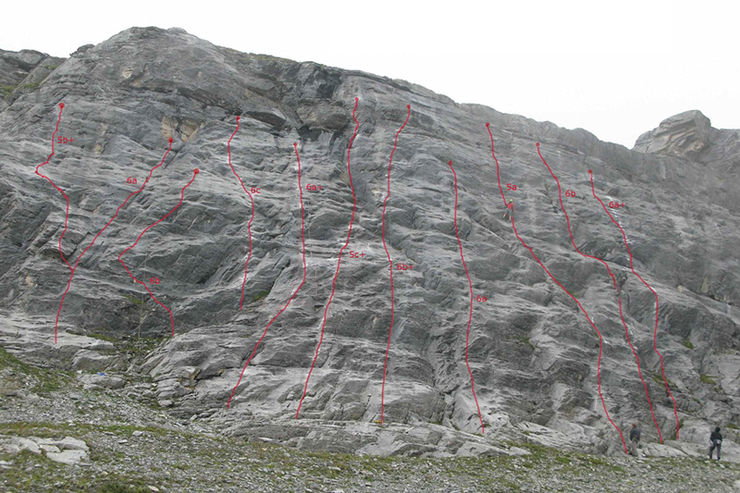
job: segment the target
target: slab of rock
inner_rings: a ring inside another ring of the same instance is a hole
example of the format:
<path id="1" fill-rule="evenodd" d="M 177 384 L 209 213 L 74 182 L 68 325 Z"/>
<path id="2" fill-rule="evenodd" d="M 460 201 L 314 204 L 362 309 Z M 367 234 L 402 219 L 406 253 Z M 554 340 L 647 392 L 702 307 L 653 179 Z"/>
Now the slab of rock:
<path id="1" fill-rule="evenodd" d="M 124 387 L 125 383 L 124 379 L 120 377 L 100 372 L 99 373 L 89 374 L 84 374 L 78 377 L 78 380 L 82 383 L 84 388 L 89 389 L 118 389 Z"/>
<path id="2" fill-rule="evenodd" d="M 61 450 L 79 450 L 87 452 L 89 451 L 88 445 L 82 440 L 77 439 L 72 437 L 65 437 L 62 439 L 36 439 L 37 443 L 46 445 L 50 445 L 56 447 Z"/>
<path id="3" fill-rule="evenodd" d="M 39 446 L 43 452 L 47 454 L 50 453 L 58 453 L 62 451 L 57 447 L 53 445 L 47 444 L 39 443 Z"/>
<path id="4" fill-rule="evenodd" d="M 76 353 L 72 362 L 72 368 L 77 370 L 90 371 L 101 371 L 106 369 L 119 359 L 119 356 L 112 354 L 105 354 L 95 351 L 82 349 Z"/>
<path id="5" fill-rule="evenodd" d="M 642 452 L 647 456 L 654 457 L 686 457 L 687 454 L 682 450 L 664 444 L 654 443 L 650 443 L 648 444 L 644 444 L 641 448 Z"/>
<path id="6" fill-rule="evenodd" d="M 0 436 L 0 450 L 10 454 L 14 454 L 27 450 L 35 454 L 42 454 L 53 461 L 69 465 L 73 465 L 78 464 L 87 459 L 89 455 L 89 448 L 84 441 L 70 437 L 65 437 L 62 439 L 56 439 L 33 437 L 24 437 Z"/>
<path id="7" fill-rule="evenodd" d="M 65 450 L 60 452 L 47 452 L 46 457 L 53 461 L 69 465 L 74 465 L 78 464 L 82 462 L 88 458 L 87 452 L 80 450 Z"/>
<path id="8" fill-rule="evenodd" d="M 41 449 L 38 443 L 33 438 L 0 436 L 0 447 L 5 453 L 15 454 L 25 450 L 29 451 L 35 454 L 41 454 Z"/>

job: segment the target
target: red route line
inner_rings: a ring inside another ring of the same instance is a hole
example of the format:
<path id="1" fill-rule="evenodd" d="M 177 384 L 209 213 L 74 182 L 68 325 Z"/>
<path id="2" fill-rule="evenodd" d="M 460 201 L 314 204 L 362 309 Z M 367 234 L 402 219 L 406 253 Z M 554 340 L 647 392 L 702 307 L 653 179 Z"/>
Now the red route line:
<path id="1" fill-rule="evenodd" d="M 606 206 L 596 193 L 594 183 L 593 174 L 592 170 L 588 170 L 593 196 L 599 203 L 611 221 L 616 225 L 620 232 L 630 260 L 630 269 L 635 276 L 650 290 L 654 297 L 655 301 L 655 314 L 653 336 L 653 350 L 658 355 L 659 359 L 662 377 L 666 392 L 672 401 L 673 405 L 674 416 L 676 424 L 676 440 L 679 440 L 680 424 L 677 409 L 677 402 L 671 391 L 665 372 L 663 356 L 657 348 L 657 336 L 659 321 L 659 298 L 657 292 L 643 278 L 634 268 L 633 261 L 633 255 L 625 232 L 620 223 L 615 219 Z"/>
<path id="2" fill-rule="evenodd" d="M 255 344 L 251 353 L 243 367 L 238 380 L 236 384 L 233 388 L 227 402 L 227 408 L 230 408 L 232 400 L 241 382 L 250 363 L 256 354 L 259 347 L 271 326 L 277 319 L 289 306 L 305 283 L 307 278 L 307 267 L 305 237 L 305 211 L 303 199 L 301 180 L 301 163 L 297 143 L 293 144 L 298 166 L 297 175 L 297 183 L 301 213 L 301 251 L 303 270 L 302 280 L 284 305 L 270 321 L 266 325 L 261 336 Z"/>
<path id="3" fill-rule="evenodd" d="M 558 190 L 560 207 L 565 216 L 570 241 L 575 251 L 582 256 L 598 261 L 604 266 L 612 282 L 613 287 L 615 291 L 618 304 L 619 314 L 625 333 L 625 337 L 635 359 L 636 364 L 639 377 L 643 385 L 646 398 L 649 405 L 650 412 L 652 419 L 657 431 L 660 443 L 663 443 L 663 438 L 661 430 L 656 418 L 648 386 L 643 376 L 639 356 L 632 343 L 628 327 L 623 312 L 621 293 L 616 277 L 607 263 L 602 259 L 598 257 L 584 253 L 577 246 L 572 229 L 569 215 L 564 204 L 561 185 L 559 180 L 543 156 L 540 149 L 539 141 L 536 145 L 537 152 L 542 162 L 556 183 Z"/>
<path id="4" fill-rule="evenodd" d="M 100 236 L 112 223 L 118 215 L 120 211 L 128 202 L 132 197 L 140 193 L 145 187 L 151 178 L 154 170 L 162 166 L 167 156 L 170 152 L 172 148 L 173 138 L 170 137 L 168 141 L 168 147 L 159 163 L 150 169 L 149 173 L 145 181 L 138 190 L 131 192 L 121 204 L 117 208 L 114 214 L 98 233 L 94 237 L 85 249 L 81 252 L 70 271 L 70 275 L 64 292 L 60 301 L 56 316 L 54 330 L 54 343 L 58 343 L 58 328 L 60 315 L 63 308 L 64 302 L 67 295 L 71 288 L 72 283 L 76 270 L 84 255 L 94 244 Z"/>
<path id="5" fill-rule="evenodd" d="M 485 126 L 489 134 L 491 145 L 491 154 L 496 164 L 497 180 L 500 191 L 505 207 L 511 209 L 510 217 L 513 231 L 515 235 L 522 245 L 528 250 L 534 259 L 557 286 L 561 288 L 577 305 L 599 337 L 599 350 L 597 362 L 597 389 L 606 418 L 618 433 L 623 446 L 624 453 L 628 453 L 628 449 L 622 431 L 619 427 L 612 419 L 608 411 L 602 391 L 601 384 L 601 362 L 603 354 L 603 336 L 579 300 L 566 289 L 549 270 L 534 252 L 533 248 L 529 246 L 519 234 L 515 224 L 514 213 L 514 205 L 513 201 L 507 203 L 501 184 L 500 175 L 500 165 L 495 155 L 495 149 L 493 136 L 490 127 L 490 123 L 487 122 Z"/>
<path id="6" fill-rule="evenodd" d="M 236 128 L 228 140 L 227 147 L 228 163 L 234 175 L 249 198 L 251 205 L 251 213 L 250 218 L 247 224 L 248 248 L 248 254 L 244 266 L 244 275 L 241 290 L 241 295 L 239 305 L 239 310 L 242 309 L 245 297 L 245 287 L 247 282 L 248 272 L 248 265 L 252 255 L 252 238 L 251 229 L 252 223 L 255 217 L 255 211 L 254 198 L 246 186 L 241 178 L 237 173 L 232 163 L 231 154 L 231 144 L 232 140 L 240 128 L 240 116 L 236 116 Z"/>
<path id="7" fill-rule="evenodd" d="M 323 313 L 319 339 L 311 365 L 305 381 L 303 392 L 295 414 L 296 420 L 299 417 L 303 402 L 306 396 L 310 379 L 315 366 L 324 337 L 327 320 L 328 312 L 336 291 L 336 285 L 340 270 L 343 251 L 349 246 L 357 205 L 357 199 L 353 183 L 351 171 L 351 149 L 358 132 L 360 124 L 356 117 L 356 113 L 360 99 L 356 97 L 352 114 L 355 125 L 347 150 L 347 168 L 349 184 L 352 196 L 353 202 L 346 240 L 338 253 L 337 263 L 331 286 L 331 292 Z"/>
<path id="8" fill-rule="evenodd" d="M 134 276 L 122 259 L 122 256 L 132 249 L 135 248 L 142 237 L 145 233 L 174 213 L 178 208 L 182 206 L 184 199 L 184 192 L 194 181 L 200 170 L 196 168 L 193 172 L 193 175 L 189 182 L 181 188 L 179 203 L 159 219 L 147 227 L 139 234 L 134 243 L 122 251 L 118 256 L 118 260 L 131 278 L 135 282 L 142 285 L 155 303 L 167 311 L 169 315 L 171 330 L 171 335 L 175 336 L 174 316 L 172 310 L 158 300 L 147 284 Z"/>
<path id="9" fill-rule="evenodd" d="M 47 176 L 39 172 L 40 168 L 48 164 L 55 154 L 55 141 L 59 128 L 65 104 L 63 103 L 58 103 L 59 111 L 55 129 L 52 133 L 51 140 L 51 152 L 45 161 L 36 166 L 35 170 L 35 174 L 45 179 L 62 195 L 66 202 L 65 213 L 65 217 L 63 230 L 58 240 L 58 249 L 61 260 L 67 265 L 71 271 L 72 267 L 63 253 L 62 244 L 63 240 L 68 228 L 68 224 L 70 205 L 70 200 L 66 193 L 59 187 Z"/>
<path id="10" fill-rule="evenodd" d="M 381 391 L 380 423 L 384 423 L 385 391 L 385 387 L 392 334 L 394 324 L 395 304 L 395 290 L 393 276 L 393 263 L 387 246 L 385 237 L 386 227 L 386 214 L 387 204 L 391 196 L 391 175 L 393 158 L 397 148 L 398 140 L 400 134 L 408 123 L 411 113 L 411 105 L 406 105 L 407 113 L 406 118 L 404 122 L 395 134 L 393 147 L 389 158 L 387 174 L 387 193 L 383 202 L 383 206 L 381 219 L 382 223 L 381 228 L 382 243 L 388 260 L 389 266 L 390 298 L 391 303 L 390 312 L 390 323 L 388 331 L 387 345 L 385 353 Z"/>
<path id="11" fill-rule="evenodd" d="M 475 388 L 475 384 L 473 374 L 469 362 L 469 344 L 472 320 L 474 298 L 473 285 L 464 256 L 462 242 L 459 233 L 457 217 L 458 217 L 458 185 L 457 176 L 453 166 L 453 162 L 449 160 L 448 164 L 453 176 L 454 192 L 454 227 L 460 254 L 460 258 L 467 278 L 469 290 L 469 308 L 466 332 L 465 361 L 468 373 L 470 377 L 472 393 L 475 403 L 481 426 L 481 434 L 485 433 L 485 428 Z"/>

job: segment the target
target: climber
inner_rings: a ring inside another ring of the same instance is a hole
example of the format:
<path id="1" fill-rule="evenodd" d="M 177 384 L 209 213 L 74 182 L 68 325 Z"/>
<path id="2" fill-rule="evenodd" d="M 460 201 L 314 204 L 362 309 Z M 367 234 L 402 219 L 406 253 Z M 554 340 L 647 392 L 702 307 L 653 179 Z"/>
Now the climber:
<path id="1" fill-rule="evenodd" d="M 630 445 L 629 443 L 630 455 L 638 456 L 637 448 L 641 437 L 641 430 L 637 423 L 633 423 L 629 435 Z"/>
<path id="2" fill-rule="evenodd" d="M 513 200 L 509 199 L 506 205 L 508 207 L 507 208 L 503 216 L 503 217 L 506 221 L 510 219 L 511 210 L 513 209 Z"/>
<path id="3" fill-rule="evenodd" d="M 716 448 L 717 452 L 717 460 L 720 460 L 720 455 L 722 440 L 722 436 L 720 432 L 720 427 L 716 427 L 714 431 L 710 435 L 710 439 L 709 458 L 711 461 L 714 449 Z"/>

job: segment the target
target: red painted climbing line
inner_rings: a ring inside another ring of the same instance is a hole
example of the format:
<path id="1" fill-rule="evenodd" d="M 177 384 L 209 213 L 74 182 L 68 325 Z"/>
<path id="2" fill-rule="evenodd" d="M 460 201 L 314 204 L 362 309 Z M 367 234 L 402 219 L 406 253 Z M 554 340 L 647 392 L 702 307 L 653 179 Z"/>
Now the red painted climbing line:
<path id="1" fill-rule="evenodd" d="M 266 325 L 261 336 L 255 344 L 251 353 L 244 364 L 237 382 L 232 390 L 227 402 L 227 408 L 230 408 L 232 400 L 241 382 L 250 363 L 256 354 L 259 347 L 263 340 L 266 336 L 270 327 L 277 319 L 289 306 L 296 297 L 306 281 L 307 277 L 306 244 L 305 246 L 305 211 L 303 199 L 301 180 L 301 162 L 297 143 L 294 143 L 294 149 L 297 161 L 297 183 L 301 214 L 301 251 L 303 275 L 300 283 L 283 306 Z"/>
<path id="2" fill-rule="evenodd" d="M 516 227 L 514 216 L 514 205 L 513 201 L 507 203 L 501 183 L 500 176 L 500 165 L 495 154 L 495 148 L 493 136 L 490 127 L 490 123 L 486 123 L 486 127 L 491 141 L 491 154 L 495 162 L 496 166 L 497 179 L 500 191 L 505 207 L 511 209 L 510 219 L 514 233 L 517 238 L 520 242 L 530 253 L 533 258 L 555 284 L 559 287 L 574 301 L 596 333 L 599 339 L 599 351 L 597 361 L 597 391 L 601 401 L 606 418 L 618 433 L 623 446 L 624 453 L 628 453 L 628 449 L 622 431 L 619 427 L 612 419 L 608 411 L 602 391 L 601 380 L 601 362 L 603 355 L 603 336 L 580 301 L 566 289 L 548 269 L 535 253 L 532 247 L 528 245 L 520 235 Z"/>
<path id="3" fill-rule="evenodd" d="M 158 300 L 147 284 L 135 277 L 124 262 L 122 256 L 137 246 L 138 243 L 144 234 L 155 226 L 163 221 L 171 215 L 182 206 L 184 199 L 184 192 L 194 181 L 199 172 L 199 169 L 194 169 L 192 177 L 188 183 L 181 188 L 179 203 L 159 219 L 147 227 L 139 234 L 134 243 L 122 251 L 118 256 L 118 260 L 134 282 L 143 286 L 153 301 L 164 309 L 168 313 L 171 329 L 171 335 L 175 336 L 175 329 L 174 316 L 172 310 L 164 304 Z"/>
<path id="4" fill-rule="evenodd" d="M 70 290 L 75 273 L 78 266 L 86 252 L 94 245 L 96 241 L 102 234 L 112 223 L 118 215 L 123 207 L 128 203 L 131 198 L 143 191 L 150 180 L 154 171 L 158 168 L 162 166 L 166 158 L 171 151 L 172 147 L 173 139 L 169 138 L 168 143 L 168 147 L 159 163 L 151 168 L 145 181 L 136 191 L 130 193 L 122 203 L 117 208 L 114 214 L 105 225 L 101 228 L 88 245 L 80 254 L 70 270 L 70 275 L 64 292 L 60 301 L 56 316 L 54 330 L 54 342 L 57 343 L 58 339 L 58 328 L 60 315 L 64 304 L 65 299 Z"/>
<path id="5" fill-rule="evenodd" d="M 462 242 L 460 236 L 458 226 L 458 185 L 457 176 L 451 160 L 448 164 L 453 176 L 454 192 L 454 213 L 453 218 L 455 233 L 459 249 L 460 257 L 468 283 L 469 291 L 469 305 L 468 318 L 466 332 L 465 355 L 465 363 L 470 377 L 472 393 L 481 425 L 481 433 L 485 433 L 485 428 L 475 388 L 475 384 L 473 374 L 469 362 L 469 346 L 472 321 L 474 297 L 473 284 L 464 255 Z"/>
<path id="6" fill-rule="evenodd" d="M 255 215 L 254 197 L 246 186 L 241 178 L 237 173 L 232 163 L 231 152 L 231 144 L 232 140 L 240 128 L 240 116 L 236 116 L 236 127 L 234 131 L 231 135 L 227 143 L 227 149 L 228 163 L 232 171 L 245 193 L 249 198 L 251 206 L 251 214 L 247 224 L 248 252 L 244 267 L 244 274 L 241 289 L 241 293 L 239 305 L 239 309 L 241 310 L 243 306 L 245 297 L 245 290 L 248 274 L 248 266 L 251 259 L 253 250 L 251 228 Z"/>
<path id="7" fill-rule="evenodd" d="M 639 377 L 644 389 L 645 394 L 649 407 L 652 420 L 656 428 L 660 443 L 664 443 L 661 429 L 656 418 L 652 401 L 650 395 L 648 385 L 643 376 L 639 355 L 633 345 L 629 331 L 623 312 L 621 293 L 616 277 L 607 263 L 602 259 L 598 257 L 584 253 L 577 246 L 572 229 L 570 219 L 563 200 L 563 195 L 560 181 L 541 153 L 539 141 L 536 145 L 537 152 L 542 162 L 556 183 L 558 191 L 560 207 L 565 217 L 571 244 L 575 251 L 583 257 L 595 260 L 602 264 L 605 268 L 612 282 L 612 285 L 615 291 L 618 304 L 619 314 L 625 333 L 625 337 L 635 360 Z"/>
<path id="8" fill-rule="evenodd" d="M 411 108 L 410 104 L 406 106 L 407 112 L 406 118 L 404 122 L 395 134 L 393 146 L 389 158 L 387 172 L 387 193 L 384 199 L 381 220 L 381 234 L 383 247 L 387 257 L 389 268 L 390 300 L 390 321 L 384 363 L 381 390 L 380 423 L 384 423 L 385 393 L 385 388 L 394 321 L 395 309 L 395 289 L 393 275 L 393 263 L 386 242 L 386 215 L 387 205 L 391 195 L 391 177 L 393 158 L 397 148 L 399 135 L 409 122 Z"/>
<path id="9" fill-rule="evenodd" d="M 68 224 L 70 205 L 70 200 L 66 193 L 47 176 L 39 172 L 40 168 L 48 164 L 55 154 L 55 142 L 61 121 L 64 107 L 65 107 L 64 103 L 58 103 L 59 111 L 55 128 L 51 136 L 51 152 L 45 161 L 36 166 L 35 170 L 35 174 L 45 179 L 62 195 L 66 202 L 65 213 L 65 217 L 63 230 L 58 240 L 58 251 L 61 259 L 68 267 L 71 271 L 72 267 L 64 255 L 62 245 L 63 240 L 68 228 Z"/>
<path id="10" fill-rule="evenodd" d="M 359 102 L 359 98 L 355 98 L 354 107 L 352 113 L 352 117 L 355 123 L 355 126 L 347 148 L 347 169 L 349 184 L 353 202 L 346 240 L 338 253 L 337 263 L 331 286 L 331 292 L 324 309 L 319 338 L 308 374 L 306 378 L 302 394 L 295 415 L 296 420 L 299 417 L 303 402 L 307 394 L 310 379 L 315 366 L 324 337 L 327 320 L 328 312 L 334 297 L 336 289 L 336 285 L 339 274 L 343 252 L 349 246 L 357 205 L 357 199 L 353 183 L 351 171 L 351 149 L 358 133 L 360 123 L 356 117 L 356 113 Z"/>
<path id="11" fill-rule="evenodd" d="M 680 424 L 677 409 L 677 402 L 670 388 L 665 372 L 663 356 L 657 348 L 657 336 L 659 321 L 659 298 L 657 293 L 647 281 L 635 270 L 633 262 L 633 255 L 627 239 L 626 233 L 619 222 L 615 219 L 604 203 L 596 193 L 594 184 L 593 173 L 590 169 L 589 174 L 593 197 L 599 202 L 602 208 L 608 216 L 612 223 L 616 225 L 620 232 L 624 244 L 629 256 L 630 270 L 654 296 L 655 304 L 655 314 L 653 336 L 653 349 L 659 358 L 661 373 L 666 392 L 672 401 L 675 421 L 676 425 L 676 439 L 679 440 Z"/>

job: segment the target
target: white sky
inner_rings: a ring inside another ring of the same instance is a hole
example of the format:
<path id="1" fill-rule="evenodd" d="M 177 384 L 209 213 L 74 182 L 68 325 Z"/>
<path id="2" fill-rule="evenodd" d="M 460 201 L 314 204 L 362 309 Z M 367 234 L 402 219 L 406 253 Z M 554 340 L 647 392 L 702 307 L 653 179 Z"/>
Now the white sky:
<path id="1" fill-rule="evenodd" d="M 17 51 L 26 48 L 64 57 L 83 44 L 98 43 L 131 26 L 180 27 L 208 41 L 242 51 L 265 54 L 359 70 L 415 82 L 459 101 L 484 104 L 503 112 L 514 113 L 572 128 L 583 127 L 603 139 L 631 147 L 639 134 L 654 127 L 666 117 L 690 109 L 700 109 L 719 128 L 740 128 L 740 1 L 628 0 L 610 2 L 573 0 L 445 1 L 308 1 L 269 0 L 217 1 L 88 1 L 3 1 L 0 20 L 0 49 Z"/>

